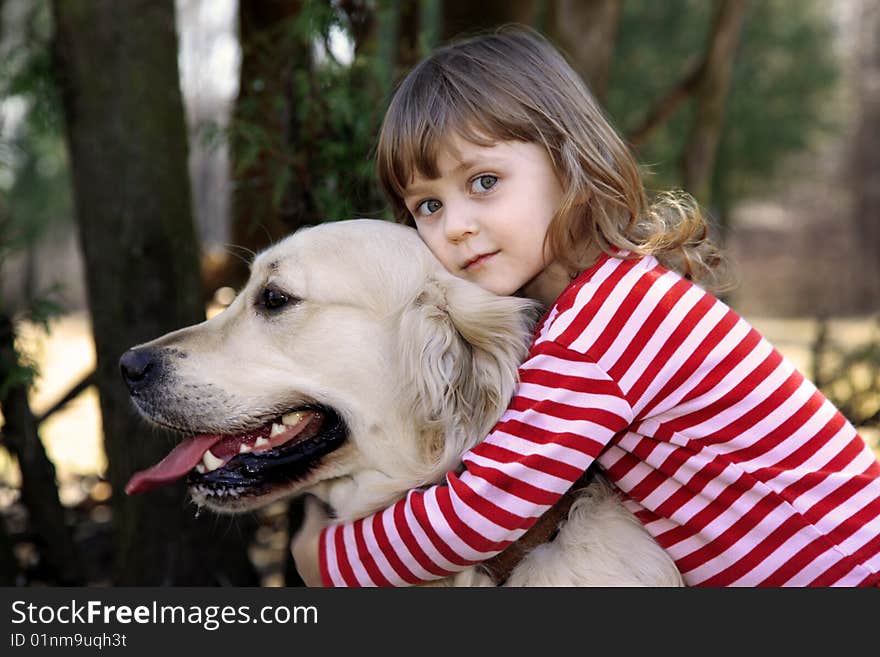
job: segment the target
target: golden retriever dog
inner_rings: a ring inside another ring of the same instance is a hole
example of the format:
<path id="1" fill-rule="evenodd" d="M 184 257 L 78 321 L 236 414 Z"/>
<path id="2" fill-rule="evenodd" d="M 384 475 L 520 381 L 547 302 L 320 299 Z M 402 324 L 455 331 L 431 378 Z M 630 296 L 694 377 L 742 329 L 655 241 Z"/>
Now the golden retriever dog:
<path id="1" fill-rule="evenodd" d="M 498 297 L 445 271 L 411 228 L 377 220 L 351 220 L 305 228 L 262 253 L 253 261 L 250 281 L 226 310 L 206 322 L 179 330 L 128 351 L 119 363 L 135 406 L 148 420 L 186 436 L 161 463 L 134 475 L 126 490 L 135 494 L 186 476 L 193 501 L 223 514 L 251 510 L 278 499 L 311 494 L 323 501 L 341 521 L 352 520 L 387 506 L 411 488 L 442 481 L 445 473 L 459 466 L 461 455 L 486 435 L 501 416 L 515 390 L 517 366 L 526 355 L 535 314 L 533 302 L 513 297 Z M 508 586 L 671 586 L 683 583 L 673 562 L 624 506 L 608 483 L 596 478 L 580 490 L 550 541 L 528 550 L 505 579 Z M 441 583 L 463 586 L 497 583 L 478 566 Z"/>

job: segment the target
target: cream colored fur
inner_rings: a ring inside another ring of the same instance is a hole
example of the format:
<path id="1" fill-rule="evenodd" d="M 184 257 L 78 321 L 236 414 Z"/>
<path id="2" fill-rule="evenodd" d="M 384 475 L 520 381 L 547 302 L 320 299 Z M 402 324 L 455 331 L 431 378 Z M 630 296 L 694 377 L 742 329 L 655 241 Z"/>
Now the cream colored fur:
<path id="1" fill-rule="evenodd" d="M 530 301 L 509 297 L 497 297 L 444 271 L 412 229 L 382 221 L 357 220 L 325 224 L 300 231 L 257 256 L 248 284 L 225 311 L 207 322 L 172 333 L 148 344 L 166 353 L 170 371 L 160 390 L 136 401 L 142 413 L 154 422 L 186 433 L 235 433 L 261 425 L 289 409 L 312 402 L 335 408 L 346 424 L 350 435 L 345 445 L 320 460 L 308 476 L 259 497 L 229 497 L 218 503 L 194 492 L 194 500 L 220 512 L 233 513 L 261 506 L 276 499 L 312 493 L 331 506 L 340 520 L 351 520 L 385 507 L 411 488 L 441 482 L 445 473 L 458 466 L 461 454 L 485 436 L 501 415 L 515 389 L 517 364 L 526 356 L 535 309 Z M 600 480 L 584 489 L 556 539 L 530 553 L 508 580 L 510 586 L 681 585 L 681 579 L 672 561 L 621 503 L 612 487 Z M 270 316 L 257 312 L 254 301 L 268 283 L 302 300 Z M 491 583 L 473 568 L 441 584 L 475 586 Z"/>

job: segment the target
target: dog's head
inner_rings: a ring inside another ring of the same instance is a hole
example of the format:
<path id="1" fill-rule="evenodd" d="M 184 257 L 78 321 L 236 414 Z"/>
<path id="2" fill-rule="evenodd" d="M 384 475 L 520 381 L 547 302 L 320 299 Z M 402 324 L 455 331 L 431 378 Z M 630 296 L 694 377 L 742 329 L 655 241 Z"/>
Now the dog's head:
<path id="1" fill-rule="evenodd" d="M 194 500 L 220 512 L 237 512 L 306 491 L 319 495 L 344 519 L 361 516 L 386 504 L 410 488 L 435 482 L 459 461 L 460 454 L 483 437 L 500 416 L 514 390 L 517 366 L 525 354 L 535 313 L 532 302 L 512 297 L 497 297 L 446 272 L 411 229 L 387 222 L 355 219 L 303 229 L 257 256 L 247 285 L 225 311 L 210 320 L 133 348 L 122 357 L 121 367 L 135 404 L 146 419 L 187 436 L 161 463 L 134 476 L 128 492 L 140 492 L 186 475 Z"/>

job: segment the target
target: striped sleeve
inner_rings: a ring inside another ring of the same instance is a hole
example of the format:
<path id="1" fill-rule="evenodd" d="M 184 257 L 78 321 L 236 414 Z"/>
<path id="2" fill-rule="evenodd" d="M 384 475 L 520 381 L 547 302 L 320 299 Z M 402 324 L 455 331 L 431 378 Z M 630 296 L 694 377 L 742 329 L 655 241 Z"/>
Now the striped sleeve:
<path id="1" fill-rule="evenodd" d="M 738 586 L 868 585 L 880 581 L 880 465 L 863 439 L 837 409 L 747 322 L 718 299 L 649 258 L 638 261 L 609 261 L 597 270 L 553 327 L 563 329 L 557 338 L 578 351 L 586 351 L 619 385 L 633 409 L 634 421 L 598 458 L 598 465 L 625 496 L 626 505 L 675 561 L 687 585 Z"/>
<path id="2" fill-rule="evenodd" d="M 447 475 L 445 485 L 413 492 L 388 510 L 353 524 L 333 526 L 322 533 L 320 562 L 325 585 L 406 585 L 439 578 L 493 556 L 519 537 L 594 461 L 622 494 L 625 505 L 675 561 L 687 584 L 718 586 L 880 585 L 880 463 L 849 421 L 757 331 L 722 302 L 652 259 L 604 258 L 562 293 L 542 324 L 509 408 L 486 440 L 464 455 L 464 473 Z"/>
<path id="3" fill-rule="evenodd" d="M 537 342 L 519 371 L 520 383 L 508 409 L 486 439 L 463 456 L 463 472 L 447 474 L 445 484 L 414 491 L 388 509 L 354 522 L 330 526 L 321 533 L 319 561 L 323 583 L 328 586 L 403 586 L 443 578 L 494 556 L 528 530 L 574 483 L 618 432 L 632 422 L 632 410 L 618 387 L 600 366 L 583 354 L 550 341 Z"/>

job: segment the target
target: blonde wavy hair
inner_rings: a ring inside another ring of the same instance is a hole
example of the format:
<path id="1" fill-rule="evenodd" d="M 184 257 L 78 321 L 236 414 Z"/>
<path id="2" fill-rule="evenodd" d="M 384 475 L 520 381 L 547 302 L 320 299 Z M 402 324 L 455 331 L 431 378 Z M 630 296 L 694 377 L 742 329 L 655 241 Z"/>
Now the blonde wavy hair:
<path id="1" fill-rule="evenodd" d="M 580 271 L 592 264 L 586 259 L 594 244 L 612 256 L 623 250 L 635 256 L 654 255 L 662 264 L 716 293 L 729 287 L 726 263 L 719 249 L 709 239 L 707 222 L 694 198 L 683 192 L 666 192 L 649 202 L 637 162 L 584 83 L 559 52 L 541 35 L 525 27 L 507 26 L 495 32 L 474 37 L 439 48 L 408 73 L 394 95 L 381 127 L 376 154 L 377 175 L 397 221 L 413 225 L 413 219 L 402 198 L 415 173 L 427 178 L 438 177 L 437 157 L 454 133 L 475 144 L 488 147 L 497 141 L 516 140 L 544 145 L 564 191 L 564 198 L 548 229 L 545 246 L 551 258 L 572 271 Z"/>

